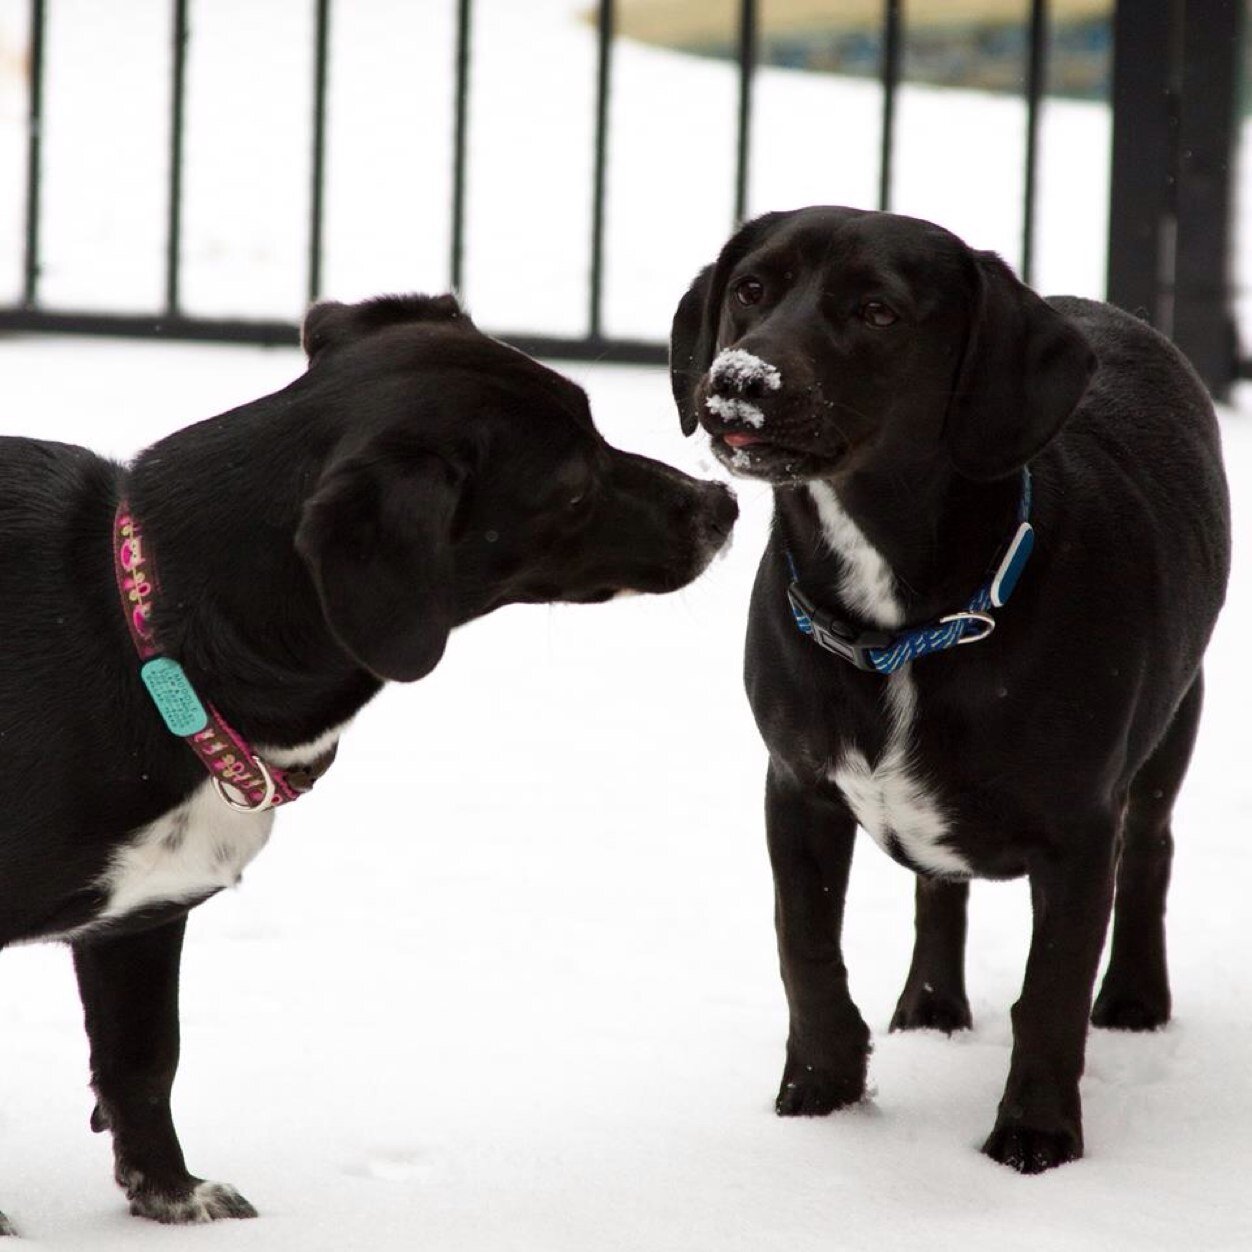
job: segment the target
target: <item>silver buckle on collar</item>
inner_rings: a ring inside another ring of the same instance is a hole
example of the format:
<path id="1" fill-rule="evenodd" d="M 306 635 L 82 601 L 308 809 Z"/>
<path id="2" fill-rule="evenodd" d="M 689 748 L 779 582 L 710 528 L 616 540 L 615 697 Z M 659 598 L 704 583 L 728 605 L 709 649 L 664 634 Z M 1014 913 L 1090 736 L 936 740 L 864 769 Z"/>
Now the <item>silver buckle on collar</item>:
<path id="1" fill-rule="evenodd" d="M 994 618 L 987 613 L 971 610 L 967 610 L 939 618 L 941 624 L 957 621 L 968 621 L 978 623 L 982 628 L 978 633 L 962 636 L 957 642 L 958 646 L 979 642 L 987 638 L 994 631 L 996 624 Z"/>
<path id="2" fill-rule="evenodd" d="M 216 776 L 211 780 L 218 795 L 228 807 L 239 812 L 263 812 L 274 807 L 277 786 L 270 769 L 260 757 L 252 756 L 252 760 L 264 780 L 265 791 L 262 797 L 255 805 L 237 800 L 229 793 L 228 788 L 238 794 L 238 790 Z"/>

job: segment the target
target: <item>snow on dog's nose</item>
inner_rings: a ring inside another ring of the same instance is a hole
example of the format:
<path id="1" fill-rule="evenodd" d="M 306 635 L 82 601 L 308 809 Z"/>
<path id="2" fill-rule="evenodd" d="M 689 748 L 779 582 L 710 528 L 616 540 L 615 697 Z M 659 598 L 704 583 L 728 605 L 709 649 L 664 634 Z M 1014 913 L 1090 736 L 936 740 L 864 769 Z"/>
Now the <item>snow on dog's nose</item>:
<path id="1" fill-rule="evenodd" d="M 743 349 L 731 348 L 718 353 L 709 370 L 709 386 L 704 405 L 708 411 L 724 421 L 737 421 L 756 428 L 764 426 L 765 413 L 752 401 L 781 388 L 783 378 L 776 367 Z"/>

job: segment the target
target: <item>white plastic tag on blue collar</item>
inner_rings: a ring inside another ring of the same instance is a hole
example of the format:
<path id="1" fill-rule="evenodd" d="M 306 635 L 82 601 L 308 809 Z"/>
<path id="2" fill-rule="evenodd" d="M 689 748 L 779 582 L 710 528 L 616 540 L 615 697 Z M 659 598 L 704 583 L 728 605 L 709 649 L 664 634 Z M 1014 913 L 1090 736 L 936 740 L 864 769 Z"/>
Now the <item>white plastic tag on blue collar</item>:
<path id="1" fill-rule="evenodd" d="M 990 584 L 989 593 L 991 604 L 995 607 L 1002 607 L 1010 597 L 1033 548 L 1034 532 L 1029 522 L 1021 522 Z"/>

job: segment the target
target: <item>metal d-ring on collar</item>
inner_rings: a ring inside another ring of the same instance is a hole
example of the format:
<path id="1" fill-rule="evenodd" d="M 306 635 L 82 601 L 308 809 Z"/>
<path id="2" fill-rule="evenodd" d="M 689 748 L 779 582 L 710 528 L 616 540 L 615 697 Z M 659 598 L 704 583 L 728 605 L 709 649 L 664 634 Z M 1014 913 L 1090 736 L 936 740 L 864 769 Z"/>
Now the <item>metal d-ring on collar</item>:
<path id="1" fill-rule="evenodd" d="M 122 500 L 115 515 L 113 541 L 115 575 L 129 633 L 141 662 L 140 676 L 167 728 L 186 742 L 203 764 L 218 796 L 235 812 L 262 812 L 293 801 L 309 790 L 334 759 L 333 747 L 305 767 L 283 770 L 264 761 L 229 725 L 213 705 L 202 702 L 178 661 L 161 654 L 150 621 L 158 583 L 152 556 L 127 502 Z"/>
<path id="2" fill-rule="evenodd" d="M 940 618 L 938 622 L 892 634 L 872 630 L 864 631 L 837 619 L 817 604 L 800 585 L 796 564 L 789 549 L 786 554 L 791 577 L 787 595 L 797 627 L 821 647 L 864 671 L 890 674 L 914 659 L 934 652 L 985 640 L 997 625 L 990 609 L 1002 607 L 1008 601 L 1033 548 L 1034 532 L 1029 520 L 1033 490 L 1029 469 L 1023 467 L 1016 529 L 988 581 L 977 590 L 965 609 Z"/>

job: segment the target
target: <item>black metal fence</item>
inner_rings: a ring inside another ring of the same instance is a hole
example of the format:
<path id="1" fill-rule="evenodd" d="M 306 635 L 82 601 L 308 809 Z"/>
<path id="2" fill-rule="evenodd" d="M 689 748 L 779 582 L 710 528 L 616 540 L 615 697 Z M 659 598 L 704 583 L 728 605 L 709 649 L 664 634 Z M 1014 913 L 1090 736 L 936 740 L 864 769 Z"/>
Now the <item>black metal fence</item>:
<path id="1" fill-rule="evenodd" d="M 1219 395 L 1239 371 L 1229 305 L 1231 164 L 1237 108 L 1236 71 L 1242 17 L 1240 0 L 1118 0 L 1115 21 L 1113 93 L 1114 135 L 1108 274 L 1109 298 L 1145 316 L 1178 340 Z M 40 299 L 41 147 L 46 69 L 45 40 L 48 0 L 31 0 L 24 282 L 20 304 L 0 308 L 0 330 L 97 333 L 142 337 L 289 344 L 299 340 L 296 321 L 205 318 L 185 313 L 180 297 L 188 0 L 171 0 L 170 121 L 163 308 L 147 316 L 48 308 Z M 503 337 L 528 352 L 558 358 L 648 363 L 664 361 L 664 344 L 610 336 L 603 331 L 606 172 L 610 141 L 609 112 L 616 18 L 615 0 L 599 0 L 596 16 L 597 55 L 586 324 L 581 336 L 537 335 L 521 327 Z M 315 13 L 306 291 L 310 301 L 319 295 L 322 279 L 328 71 L 332 0 L 310 0 Z M 1026 111 L 1024 194 L 1019 269 L 1028 283 L 1034 272 L 1039 115 L 1047 75 L 1049 0 L 1022 0 L 1029 34 L 1023 89 Z M 474 0 L 448 0 L 455 5 L 454 84 L 449 284 L 460 290 L 465 269 L 466 165 Z M 879 208 L 892 207 L 896 108 L 907 14 L 903 0 L 883 0 L 881 26 L 882 119 L 878 185 Z M 738 110 L 733 204 L 737 222 L 746 212 L 753 113 L 753 84 L 760 39 L 758 0 L 739 0 L 737 26 Z"/>
<path id="2" fill-rule="evenodd" d="M 1224 396 L 1237 375 L 1252 376 L 1252 363 L 1241 357 L 1232 310 L 1233 173 L 1240 109 L 1239 89 L 1243 63 L 1243 0 L 1121 0 L 1116 9 L 1112 100 L 1114 124 L 1107 298 L 1145 318 L 1179 344 L 1216 396 Z"/>

